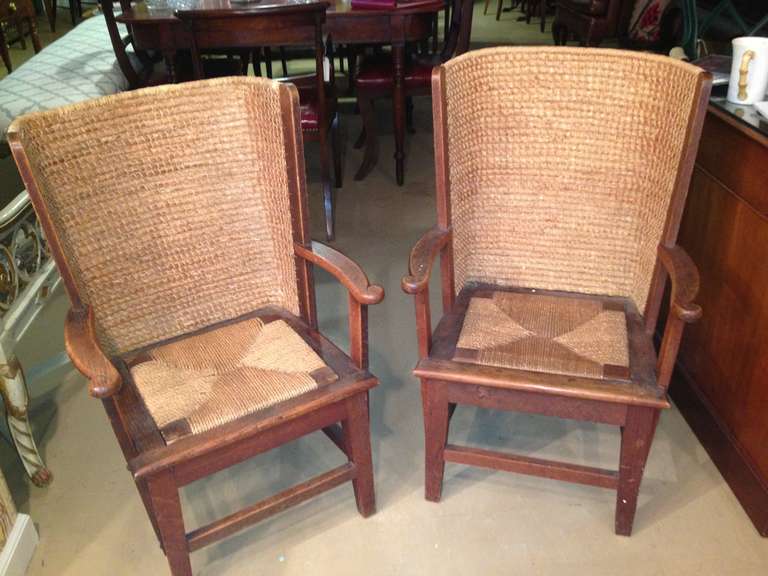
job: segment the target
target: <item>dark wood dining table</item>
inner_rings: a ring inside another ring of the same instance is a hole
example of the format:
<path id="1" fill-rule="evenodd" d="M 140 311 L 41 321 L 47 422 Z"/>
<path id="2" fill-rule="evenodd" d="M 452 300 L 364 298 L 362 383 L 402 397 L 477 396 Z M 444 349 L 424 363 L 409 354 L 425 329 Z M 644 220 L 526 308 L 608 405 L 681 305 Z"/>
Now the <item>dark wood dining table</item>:
<path id="1" fill-rule="evenodd" d="M 422 41 L 432 35 L 434 15 L 445 8 L 445 0 L 399 0 L 395 8 L 353 8 L 349 0 L 328 0 L 329 6 L 326 17 L 325 30 L 335 44 L 383 44 L 392 46 L 394 122 L 397 176 L 398 184 L 402 184 L 404 171 L 405 110 L 405 43 Z M 191 49 L 192 41 L 189 32 L 175 14 L 174 2 L 169 2 L 168 8 L 150 10 L 144 2 L 139 2 L 115 18 L 130 29 L 135 49 L 160 52 L 164 56 L 170 81 L 175 80 L 174 60 L 178 51 Z M 202 10 L 225 10 L 242 11 L 267 6 L 269 0 L 251 4 L 226 0 L 192 0 L 179 9 Z"/>

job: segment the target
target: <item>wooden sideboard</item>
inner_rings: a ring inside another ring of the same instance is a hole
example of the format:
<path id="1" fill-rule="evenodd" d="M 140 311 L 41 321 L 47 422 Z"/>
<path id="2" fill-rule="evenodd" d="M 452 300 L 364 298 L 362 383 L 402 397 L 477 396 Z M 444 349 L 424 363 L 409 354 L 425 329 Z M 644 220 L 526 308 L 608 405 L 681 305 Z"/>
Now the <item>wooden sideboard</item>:
<path id="1" fill-rule="evenodd" d="M 701 276 L 700 303 L 705 311 L 702 320 L 686 329 L 678 360 L 678 375 L 671 389 L 671 396 L 728 483 L 761 535 L 768 536 L 768 123 L 759 120 L 752 109 L 740 109 L 719 102 L 710 104 L 680 233 L 680 241 L 698 265 Z"/>

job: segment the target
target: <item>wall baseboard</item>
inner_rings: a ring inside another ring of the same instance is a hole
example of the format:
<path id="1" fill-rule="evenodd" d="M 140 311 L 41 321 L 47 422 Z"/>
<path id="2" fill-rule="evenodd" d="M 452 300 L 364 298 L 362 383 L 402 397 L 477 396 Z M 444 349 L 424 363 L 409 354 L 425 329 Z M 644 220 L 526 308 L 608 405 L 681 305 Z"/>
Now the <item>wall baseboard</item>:
<path id="1" fill-rule="evenodd" d="M 37 532 L 30 516 L 19 512 L 0 556 L 0 576 L 24 576 L 39 541 Z"/>

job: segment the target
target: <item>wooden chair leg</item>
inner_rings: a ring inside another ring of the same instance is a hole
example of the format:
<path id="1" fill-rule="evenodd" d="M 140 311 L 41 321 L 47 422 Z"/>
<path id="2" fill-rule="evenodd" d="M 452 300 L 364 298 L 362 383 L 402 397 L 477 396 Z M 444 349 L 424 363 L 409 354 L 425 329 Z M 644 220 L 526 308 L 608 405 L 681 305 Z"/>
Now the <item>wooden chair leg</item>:
<path id="1" fill-rule="evenodd" d="M 0 27 L 0 56 L 3 62 L 7 69 L 8 73 L 12 72 L 13 68 L 6 40 L 2 27 Z"/>
<path id="2" fill-rule="evenodd" d="M 26 18 L 17 18 L 15 22 L 15 26 L 17 31 L 19 44 L 21 49 L 25 51 L 27 47 L 26 43 L 25 34 L 25 30 L 24 26 Z"/>
<path id="3" fill-rule="evenodd" d="M 28 19 L 29 31 L 32 42 L 35 55 L 40 52 L 42 48 L 41 42 L 38 34 L 37 23 L 35 17 L 31 17 Z"/>
<path id="4" fill-rule="evenodd" d="M 503 0 L 498 0 L 497 6 L 496 19 L 499 22 L 500 18 L 502 12 L 503 4 Z"/>
<path id="5" fill-rule="evenodd" d="M 162 539 L 152 502 L 147 485 L 146 480 L 136 480 L 136 485 L 148 516 L 162 548 Z"/>
<path id="6" fill-rule="evenodd" d="M 326 240 L 331 241 L 335 239 L 334 220 L 334 197 L 333 186 L 331 182 L 330 171 L 331 154 L 329 149 L 328 132 L 324 129 L 320 131 L 319 142 L 320 148 L 321 182 L 322 188 L 325 219 Z"/>
<path id="7" fill-rule="evenodd" d="M 540 0 L 540 15 L 541 19 L 540 26 L 540 32 L 544 33 L 546 25 L 547 4 L 547 0 Z"/>
<path id="8" fill-rule="evenodd" d="M 439 502 L 441 498 L 442 487 L 445 465 L 444 452 L 448 434 L 449 420 L 449 406 L 446 395 L 446 390 L 443 383 L 435 381 L 423 380 L 421 385 L 425 433 L 425 497 L 428 501 Z"/>
<path id="9" fill-rule="evenodd" d="M 370 428 L 368 406 L 368 392 L 356 395 L 346 401 L 347 418 L 342 424 L 345 444 L 349 449 L 349 458 L 355 465 L 357 470 L 353 485 L 358 510 L 363 517 L 368 517 L 376 511 L 370 436 Z"/>
<path id="10" fill-rule="evenodd" d="M 272 57 L 271 47 L 266 47 L 263 49 L 266 72 L 267 77 L 271 79 L 273 78 Z"/>
<path id="11" fill-rule="evenodd" d="M 336 188 L 341 188 L 343 184 L 343 170 L 342 161 L 343 143 L 340 132 L 339 125 L 339 118 L 337 114 L 333 121 L 331 128 L 331 141 L 333 158 L 334 176 L 334 184 Z"/>
<path id="12" fill-rule="evenodd" d="M 73 27 L 77 24 L 77 0 L 69 0 L 69 9 L 70 13 L 71 23 Z"/>
<path id="13" fill-rule="evenodd" d="M 488 8 L 490 3 L 490 0 L 485 0 L 484 4 L 483 15 L 487 15 Z"/>
<path id="14" fill-rule="evenodd" d="M 184 526 L 182 511 L 178 488 L 174 480 L 172 472 L 166 472 L 147 480 L 147 488 L 154 512 L 158 530 L 160 534 L 161 543 L 169 564 L 172 576 L 192 576 L 191 564 Z"/>
<path id="15" fill-rule="evenodd" d="M 378 159 L 378 140 L 376 128 L 376 119 L 372 100 L 359 92 L 357 100 L 363 123 L 363 129 L 365 133 L 365 141 L 364 159 L 354 177 L 356 181 L 364 179 L 369 174 L 376 164 Z"/>
<path id="16" fill-rule="evenodd" d="M 262 74 L 261 69 L 261 49 L 257 48 L 252 51 L 252 61 L 253 65 L 254 75 L 260 78 Z"/>
<path id="17" fill-rule="evenodd" d="M 628 407 L 627 422 L 622 430 L 621 449 L 615 520 L 615 531 L 617 535 L 631 536 L 632 528 L 637 504 L 637 500 L 645 466 L 652 442 L 659 415 L 659 410 L 645 407 Z"/>
<path id="18" fill-rule="evenodd" d="M 414 123 L 414 109 L 413 98 L 409 96 L 406 99 L 406 128 L 409 134 L 415 134 Z"/>
<path id="19" fill-rule="evenodd" d="M 44 5 L 48 20 L 51 33 L 56 31 L 56 20 L 57 0 L 45 0 Z"/>
<path id="20" fill-rule="evenodd" d="M 288 77 L 288 73 L 287 54 L 285 48 L 281 46 L 279 49 L 280 53 L 281 62 L 283 75 L 284 77 Z"/>

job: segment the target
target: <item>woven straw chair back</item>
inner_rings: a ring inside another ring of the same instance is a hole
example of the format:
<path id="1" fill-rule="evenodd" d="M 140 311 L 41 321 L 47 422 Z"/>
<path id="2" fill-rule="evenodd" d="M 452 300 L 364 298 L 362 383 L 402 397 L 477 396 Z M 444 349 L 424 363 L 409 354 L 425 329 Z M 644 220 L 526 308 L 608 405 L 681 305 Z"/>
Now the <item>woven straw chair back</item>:
<path id="1" fill-rule="evenodd" d="M 699 68 L 662 57 L 622 51 L 535 47 L 479 50 L 454 59 L 443 66 L 444 99 L 435 96 L 436 115 L 443 114 L 447 133 L 436 136 L 436 144 L 444 137 L 447 169 L 446 195 L 453 233 L 455 287 L 458 292 L 468 281 L 629 297 L 644 310 L 673 195 L 680 195 L 680 169 L 692 137 L 702 79 Z"/>
<path id="2" fill-rule="evenodd" d="M 118 354 L 167 339 L 274 304 L 299 314 L 293 243 L 291 193 L 303 168 L 291 172 L 285 144 L 286 124 L 299 117 L 294 87 L 262 79 L 237 77 L 135 91 L 23 117 L 15 122 L 9 133 L 12 148 L 25 178 L 32 200 L 50 239 L 73 302 L 93 306 L 99 343 L 111 354 Z M 298 195 L 304 204 L 304 182 L 301 178 Z"/>

